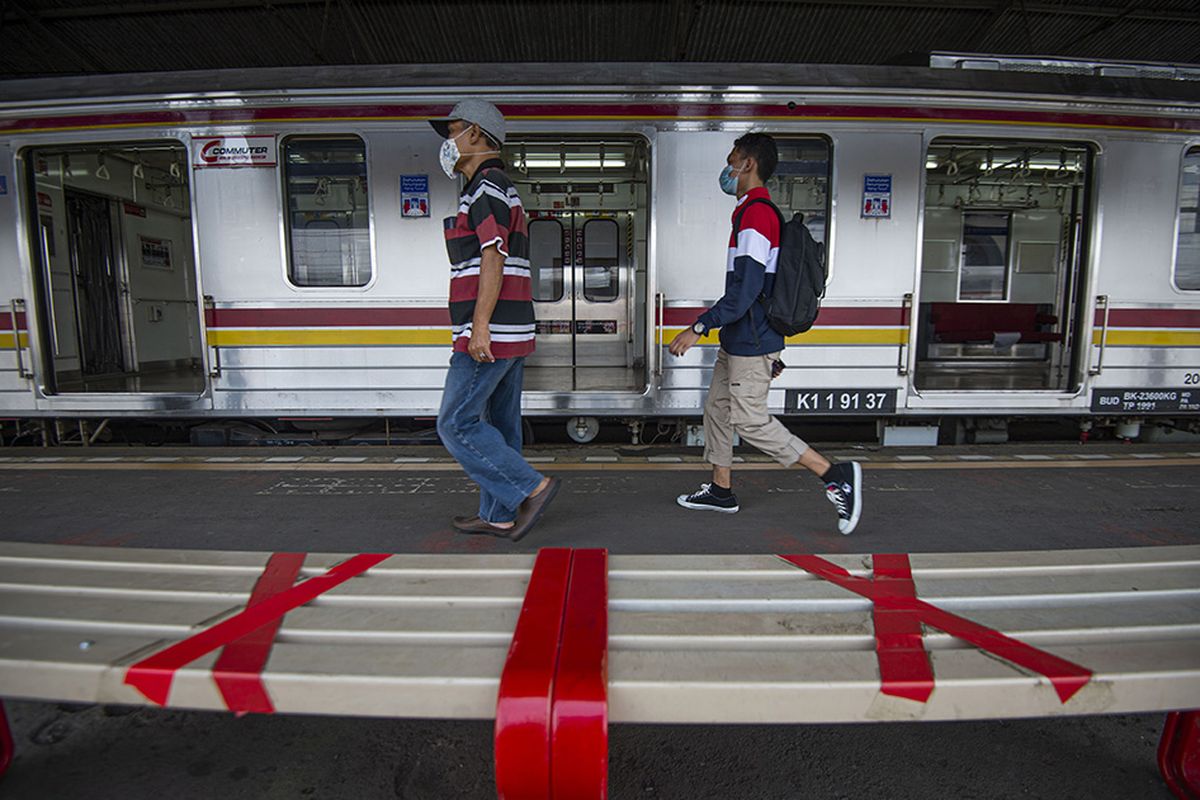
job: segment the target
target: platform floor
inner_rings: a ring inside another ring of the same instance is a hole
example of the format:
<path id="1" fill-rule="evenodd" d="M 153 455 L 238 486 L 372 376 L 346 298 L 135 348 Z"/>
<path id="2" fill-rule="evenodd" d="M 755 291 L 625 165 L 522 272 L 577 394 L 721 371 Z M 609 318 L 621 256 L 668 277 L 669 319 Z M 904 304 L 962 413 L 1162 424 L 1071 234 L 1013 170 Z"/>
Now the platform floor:
<path id="1" fill-rule="evenodd" d="M 563 491 L 537 529 L 520 543 L 452 534 L 448 518 L 475 509 L 475 489 L 439 448 L 311 448 L 214 450 L 110 448 L 0 450 L 0 537 L 10 540 L 92 545 L 263 550 L 433 552 L 531 552 L 545 546 L 604 547 L 620 553 L 905 552 L 1144 546 L 1200 543 L 1200 446 L 1071 444 L 911 450 L 823 447 L 829 454 L 864 459 L 867 492 L 863 523 L 852 537 L 837 534 L 834 514 L 817 479 L 747 454 L 734 475 L 743 510 L 734 516 L 687 511 L 673 500 L 706 478 L 696 452 L 678 448 L 539 448 L 530 452 L 540 470 L 565 478 Z M 611 798 L 706 798 L 1168 798 L 1153 761 L 1162 718 L 1140 715 L 1046 721 L 859 726 L 617 727 L 612 732 Z M 168 793 L 175 798 L 492 798 L 490 725 L 483 723 L 247 717 L 173 711 L 82 708 L 11 702 L 18 758 L 0 788 L 0 798 L 50 797 L 147 798 Z"/>

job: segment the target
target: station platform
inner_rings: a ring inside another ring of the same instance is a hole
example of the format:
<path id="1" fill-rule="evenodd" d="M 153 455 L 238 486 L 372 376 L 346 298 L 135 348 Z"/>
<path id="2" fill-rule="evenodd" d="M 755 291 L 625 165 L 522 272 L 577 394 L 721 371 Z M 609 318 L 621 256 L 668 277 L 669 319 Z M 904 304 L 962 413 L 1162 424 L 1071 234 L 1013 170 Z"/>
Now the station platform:
<path id="1" fill-rule="evenodd" d="M 544 547 L 605 547 L 614 553 L 949 552 L 1200 544 L 1200 446 L 1054 443 L 908 449 L 819 444 L 831 460 L 858 459 L 864 466 L 864 520 L 852 536 L 841 536 L 820 482 L 800 469 L 785 470 L 749 451 L 735 467 L 735 488 L 743 509 L 734 515 L 686 511 L 674 499 L 708 478 L 697 447 L 538 446 L 526 453 L 540 470 L 564 478 L 562 491 L 540 524 L 520 543 L 453 533 L 450 516 L 476 510 L 474 486 L 439 447 L 145 448 L 107 446 L 0 450 L 0 539 L 15 541 L 102 546 L 242 550 L 432 553 L 529 553 Z M 778 726 L 615 726 L 610 739 L 611 798 L 931 797 L 1168 798 L 1154 762 L 1162 715 L 975 723 Z M 0 798 L 173 796 L 179 798 L 394 797 L 406 800 L 496 797 L 491 778 L 491 723 L 274 717 L 10 702 L 18 759 L 0 787 Z"/>
<path id="2" fill-rule="evenodd" d="M 696 553 L 898 551 L 907 552 L 1120 547 L 1200 542 L 1200 448 L 1194 445 L 1097 445 L 1022 444 L 924 449 L 821 447 L 830 460 L 860 460 L 866 489 L 863 521 L 852 537 L 841 536 L 820 482 L 802 469 L 784 469 L 752 451 L 738 457 L 734 480 L 742 511 L 733 515 L 688 511 L 675 505 L 675 496 L 694 490 L 709 474 L 697 447 L 533 447 L 526 454 L 537 469 L 564 478 L 563 489 L 537 528 L 519 543 L 454 533 L 449 518 L 477 511 L 477 488 L 440 447 L 168 448 L 7 448 L 0 457 L 0 504 L 5 507 L 4 539 L 47 543 L 202 549 L 389 552 L 533 552 L 545 546 L 604 547 L 615 553 Z"/>

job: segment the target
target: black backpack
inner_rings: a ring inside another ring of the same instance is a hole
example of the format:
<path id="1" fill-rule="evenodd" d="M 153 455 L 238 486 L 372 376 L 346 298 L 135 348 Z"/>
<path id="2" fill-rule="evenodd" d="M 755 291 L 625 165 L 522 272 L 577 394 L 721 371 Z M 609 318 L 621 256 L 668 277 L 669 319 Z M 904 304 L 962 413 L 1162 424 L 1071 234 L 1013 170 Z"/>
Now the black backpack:
<path id="1" fill-rule="evenodd" d="M 749 201 L 739 212 L 734 223 L 735 231 L 740 232 L 742 215 L 753 203 L 764 203 L 770 206 L 779 218 L 781 235 L 774 286 L 770 296 L 760 295 L 759 299 L 765 309 L 767 320 L 771 327 L 785 337 L 808 331 L 813 325 L 819 312 L 821 300 L 825 294 L 826 274 L 821 246 L 816 242 L 803 222 L 803 215 L 797 214 L 789 221 L 785 221 L 782 212 L 770 201 L 763 198 L 756 198 Z"/>

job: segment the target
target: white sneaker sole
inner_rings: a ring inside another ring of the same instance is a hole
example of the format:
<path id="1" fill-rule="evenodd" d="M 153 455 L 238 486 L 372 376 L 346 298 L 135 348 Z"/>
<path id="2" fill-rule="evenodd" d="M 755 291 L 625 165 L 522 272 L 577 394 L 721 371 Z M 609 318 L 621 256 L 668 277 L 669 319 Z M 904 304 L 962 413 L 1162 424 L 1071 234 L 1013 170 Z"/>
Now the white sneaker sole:
<path id="1" fill-rule="evenodd" d="M 852 462 L 854 491 L 853 496 L 853 506 L 849 520 L 839 519 L 838 526 L 840 532 L 844 535 L 848 535 L 854 531 L 860 519 L 862 507 L 862 474 L 861 465 L 857 462 Z"/>
<path id="2" fill-rule="evenodd" d="M 687 502 L 687 495 L 682 495 L 677 498 L 677 504 L 682 507 L 692 510 L 703 510 L 729 514 L 738 512 L 740 507 L 736 505 L 732 507 L 728 508 L 704 504 L 698 504 Z"/>

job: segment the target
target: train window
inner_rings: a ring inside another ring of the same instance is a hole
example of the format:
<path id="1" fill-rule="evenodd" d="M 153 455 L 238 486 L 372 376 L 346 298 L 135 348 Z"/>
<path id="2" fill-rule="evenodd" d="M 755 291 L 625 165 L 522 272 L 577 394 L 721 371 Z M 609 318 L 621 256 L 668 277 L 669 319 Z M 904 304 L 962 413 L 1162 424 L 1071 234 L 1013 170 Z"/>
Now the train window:
<path id="1" fill-rule="evenodd" d="M 604 302 L 616 300 L 619 294 L 619 228 L 617 222 L 611 219 L 592 219 L 585 223 L 583 229 L 584 244 L 583 263 L 584 295 L 586 300 Z"/>
<path id="2" fill-rule="evenodd" d="M 284 175 L 287 207 L 286 220 L 289 250 L 289 278 L 294 285 L 316 287 L 365 286 L 372 278 L 372 269 L 367 189 L 366 145 L 360 137 L 348 136 L 291 137 L 284 142 Z"/>
<path id="3" fill-rule="evenodd" d="M 1175 265 L 1175 285 L 1182 290 L 1200 290 L 1200 147 L 1193 147 L 1185 154 L 1182 172 Z"/>
<path id="4" fill-rule="evenodd" d="M 530 260 L 533 300 L 539 302 L 556 302 L 562 299 L 564 291 L 564 258 L 563 226 L 558 220 L 549 218 L 539 218 L 529 221 Z"/>
<path id="5" fill-rule="evenodd" d="M 831 146 L 828 140 L 821 137 L 792 137 L 778 134 L 776 141 L 779 153 L 779 160 L 774 174 L 767 184 L 773 199 L 787 218 L 799 214 L 815 240 L 824 246 L 827 236 L 826 229 L 830 211 L 830 194 Z"/>
<path id="6" fill-rule="evenodd" d="M 1011 214 L 991 212 L 965 212 L 962 217 L 963 223 L 961 257 L 959 277 L 959 300 L 1005 300 L 1007 296 L 1009 243 L 1011 222 Z"/>

